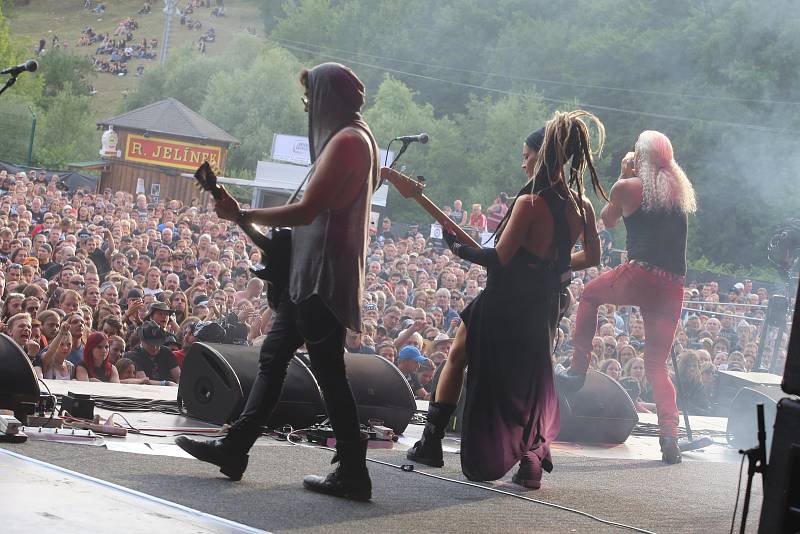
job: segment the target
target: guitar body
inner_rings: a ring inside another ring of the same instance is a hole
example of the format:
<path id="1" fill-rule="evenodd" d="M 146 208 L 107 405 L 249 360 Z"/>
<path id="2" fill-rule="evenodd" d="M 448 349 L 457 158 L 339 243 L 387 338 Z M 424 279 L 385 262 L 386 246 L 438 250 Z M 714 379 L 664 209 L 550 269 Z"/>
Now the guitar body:
<path id="1" fill-rule="evenodd" d="M 251 272 L 257 277 L 265 281 L 267 285 L 267 298 L 269 306 L 276 311 L 281 298 L 289 283 L 292 229 L 288 228 L 275 228 L 266 235 L 263 235 L 263 244 L 256 243 L 262 251 L 262 260 L 267 264 L 258 264 L 251 268 Z"/>
<path id="2" fill-rule="evenodd" d="M 274 228 L 266 235 L 257 230 L 252 224 L 238 225 L 261 251 L 262 255 L 262 263 L 250 268 L 253 274 L 267 283 L 267 302 L 273 310 L 277 310 L 282 295 L 288 288 L 290 271 L 292 230 L 288 228 Z M 221 200 L 227 193 L 217 182 L 217 177 L 213 172 L 208 162 L 204 162 L 197 170 L 194 176 L 201 188 L 211 193 L 215 200 Z"/>

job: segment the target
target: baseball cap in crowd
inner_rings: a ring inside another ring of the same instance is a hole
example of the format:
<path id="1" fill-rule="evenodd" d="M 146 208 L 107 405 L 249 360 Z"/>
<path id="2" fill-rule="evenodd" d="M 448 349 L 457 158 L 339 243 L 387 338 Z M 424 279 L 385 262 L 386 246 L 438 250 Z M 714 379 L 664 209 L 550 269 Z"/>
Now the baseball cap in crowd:
<path id="1" fill-rule="evenodd" d="M 407 319 L 406 319 L 401 322 L 401 326 L 403 329 L 407 329 L 408 328 L 414 324 L 414 320 L 409 318 Z"/>
<path id="2" fill-rule="evenodd" d="M 181 344 L 174 335 L 170 334 L 166 336 L 163 344 L 166 346 L 171 347 L 173 346 L 178 349 L 182 348 Z"/>
<path id="3" fill-rule="evenodd" d="M 221 343 L 225 341 L 226 332 L 224 328 L 218 323 L 211 321 L 201 321 L 196 324 L 193 335 L 200 341 Z"/>
<path id="4" fill-rule="evenodd" d="M 427 361 L 427 358 L 422 355 L 418 348 L 412 345 L 407 345 L 400 350 L 397 357 L 398 360 L 411 360 L 421 364 Z"/>
<path id="5" fill-rule="evenodd" d="M 155 311 L 164 311 L 168 313 L 174 314 L 175 310 L 171 309 L 168 304 L 163 302 L 157 301 L 151 304 L 146 318 L 150 318 Z"/>
<path id="6" fill-rule="evenodd" d="M 432 360 L 423 356 L 424 361 L 419 363 L 421 364 L 419 370 L 420 372 L 425 371 L 431 371 L 435 370 L 435 365 Z"/>
<path id="7" fill-rule="evenodd" d="M 744 289 L 744 284 L 740 282 L 734 284 L 733 288 L 739 291 L 743 291 Z"/>
<path id="8" fill-rule="evenodd" d="M 87 238 L 91 236 L 92 235 L 88 230 L 84 229 L 82 229 L 77 234 L 79 238 Z"/>
<path id="9" fill-rule="evenodd" d="M 139 299 L 143 298 L 143 292 L 137 288 L 133 288 L 128 291 L 126 298 L 127 299 L 135 299 L 139 298 Z"/>
<path id="10" fill-rule="evenodd" d="M 51 279 L 61 272 L 62 268 L 62 264 L 55 263 L 49 267 L 43 274 L 43 278 L 50 280 Z"/>
<path id="11" fill-rule="evenodd" d="M 141 329 L 141 337 L 144 342 L 155 344 L 155 343 L 164 344 L 167 333 L 154 322 L 149 320 L 143 322 Z"/>
<path id="12" fill-rule="evenodd" d="M 362 305 L 362 311 L 366 312 L 367 311 L 377 311 L 378 309 L 377 305 L 374 303 L 369 302 Z"/>
<path id="13" fill-rule="evenodd" d="M 208 304 L 209 297 L 207 295 L 203 294 L 199 294 L 194 297 L 193 301 L 193 305 L 195 306 L 202 305 L 207 306 Z"/>

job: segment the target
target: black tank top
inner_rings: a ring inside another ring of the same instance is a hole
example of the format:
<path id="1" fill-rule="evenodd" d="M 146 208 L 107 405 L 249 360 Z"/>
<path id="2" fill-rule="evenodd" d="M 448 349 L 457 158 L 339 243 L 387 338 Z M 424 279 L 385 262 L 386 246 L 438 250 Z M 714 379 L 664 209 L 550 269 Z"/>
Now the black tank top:
<path id="1" fill-rule="evenodd" d="M 686 275 L 686 251 L 688 220 L 688 216 L 684 213 L 676 211 L 645 211 L 641 208 L 623 219 L 627 230 L 627 250 L 629 259 L 643 261 L 675 274 Z"/>

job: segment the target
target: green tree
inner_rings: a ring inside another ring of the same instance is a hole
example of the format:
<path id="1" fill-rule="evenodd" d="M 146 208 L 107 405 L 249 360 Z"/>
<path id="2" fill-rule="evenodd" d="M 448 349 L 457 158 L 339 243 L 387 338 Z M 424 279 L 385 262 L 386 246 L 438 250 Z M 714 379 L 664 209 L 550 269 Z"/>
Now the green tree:
<path id="1" fill-rule="evenodd" d="M 241 146 L 229 153 L 226 171 L 230 173 L 237 169 L 254 169 L 258 160 L 268 159 L 274 133 L 305 135 L 307 120 L 300 98 L 302 94 L 298 80 L 301 66 L 292 55 L 278 48 L 264 48 L 250 65 L 232 72 L 220 73 L 211 78 L 207 94 L 199 111 L 205 117 L 241 141 Z"/>
<path id="2" fill-rule="evenodd" d="M 44 94 L 49 97 L 68 90 L 78 95 L 86 95 L 90 92 L 88 86 L 91 78 L 95 76 L 91 61 L 86 56 L 78 55 L 66 49 L 60 48 L 53 48 L 40 58 L 38 70 L 44 81 Z"/>
<path id="3" fill-rule="evenodd" d="M 63 168 L 71 162 L 96 158 L 100 136 L 89 114 L 90 109 L 89 97 L 75 95 L 68 82 L 63 91 L 47 99 L 46 105 L 41 108 L 34 147 L 34 159 L 36 164 L 48 168 Z"/>

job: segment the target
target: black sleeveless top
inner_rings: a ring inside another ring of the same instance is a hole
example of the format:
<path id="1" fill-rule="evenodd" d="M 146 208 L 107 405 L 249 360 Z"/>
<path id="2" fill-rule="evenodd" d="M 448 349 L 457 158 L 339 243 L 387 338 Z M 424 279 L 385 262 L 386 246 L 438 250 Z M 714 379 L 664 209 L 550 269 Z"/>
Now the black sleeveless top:
<path id="1" fill-rule="evenodd" d="M 107 371 L 104 365 L 99 366 L 101 367 L 93 367 L 93 377 L 96 378 L 102 382 L 109 382 L 111 377 L 111 373 L 107 373 Z M 84 361 L 81 360 L 77 365 L 86 369 L 88 374 L 92 377 Z"/>
<path id="2" fill-rule="evenodd" d="M 686 252 L 688 217 L 686 213 L 675 211 L 646 211 L 641 208 L 623 219 L 627 230 L 627 241 L 626 245 L 629 259 L 643 261 L 675 274 L 686 275 Z"/>

